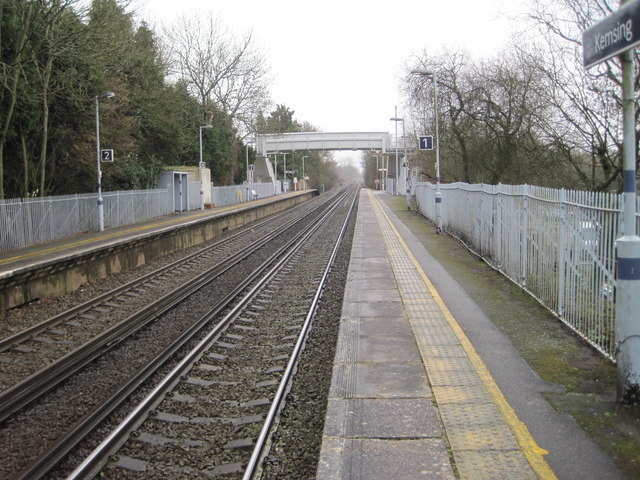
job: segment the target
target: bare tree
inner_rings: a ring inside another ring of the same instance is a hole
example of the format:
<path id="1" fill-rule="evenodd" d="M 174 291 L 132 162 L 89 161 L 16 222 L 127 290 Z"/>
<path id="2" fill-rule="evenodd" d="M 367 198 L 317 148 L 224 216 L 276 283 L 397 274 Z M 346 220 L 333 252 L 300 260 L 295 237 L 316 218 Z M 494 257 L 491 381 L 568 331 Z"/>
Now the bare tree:
<path id="1" fill-rule="evenodd" d="M 611 0 L 536 0 L 530 17 L 542 33 L 536 46 L 537 57 L 541 70 L 545 72 L 549 86 L 544 99 L 554 107 L 554 114 L 545 124 L 545 131 L 549 138 L 570 164 L 574 165 L 577 172 L 584 171 L 584 158 L 592 158 L 602 170 L 597 181 L 594 174 L 591 180 L 594 189 L 605 190 L 617 183 L 620 189 L 622 166 L 621 161 L 622 139 L 621 100 L 621 68 L 617 57 L 588 70 L 582 68 L 582 32 L 615 10 L 616 5 Z M 637 85 L 640 77 L 636 71 L 635 79 Z M 636 120 L 640 112 L 636 103 Z M 638 66 L 638 54 L 636 50 L 635 57 Z"/>
<path id="2" fill-rule="evenodd" d="M 544 103 L 540 101 L 541 74 L 535 65 L 516 52 L 504 52 L 494 58 L 482 61 L 473 60 L 466 52 L 446 52 L 436 57 L 431 57 L 424 53 L 421 57 L 414 59 L 410 67 L 437 73 L 437 85 L 439 93 L 439 104 L 440 146 L 442 154 L 443 177 L 467 182 L 486 181 L 493 183 L 508 181 L 527 181 L 527 177 L 539 175 L 533 165 L 540 165 L 542 159 L 536 158 L 536 163 L 530 161 L 530 155 L 538 156 L 540 143 L 538 121 L 543 117 Z M 406 76 L 405 91 L 410 100 L 409 104 L 415 112 L 431 124 L 435 110 L 430 100 L 433 96 L 432 77 L 425 83 L 425 77 Z M 424 124 L 423 131 L 430 127 Z"/>
<path id="3" fill-rule="evenodd" d="M 270 105 L 268 88 L 271 80 L 269 76 L 265 58 L 256 50 L 250 47 L 244 54 L 237 65 L 236 71 L 218 83 L 214 89 L 214 93 L 217 104 L 224 110 L 235 123 L 240 135 L 244 137 L 254 132 L 257 112 L 267 109 Z"/>
<path id="4" fill-rule="evenodd" d="M 46 178 L 48 152 L 51 96 L 56 93 L 52 91 L 54 81 L 54 63 L 59 57 L 72 50 L 76 43 L 73 39 L 78 36 L 79 32 L 65 30 L 61 25 L 64 15 L 76 5 L 79 0 L 53 0 L 48 2 L 40 2 L 40 6 L 43 10 L 42 14 L 47 22 L 43 34 L 41 44 L 41 51 L 37 53 L 35 62 L 36 68 L 35 70 L 39 81 L 42 111 L 40 151 L 38 166 L 39 176 L 38 189 L 40 196 L 44 196 L 46 192 L 45 184 Z M 25 171 L 25 185 L 27 182 L 27 175 Z"/>
<path id="5" fill-rule="evenodd" d="M 469 145 L 470 122 L 473 121 L 469 110 L 471 98 L 470 92 L 473 88 L 468 75 L 470 58 L 466 51 L 446 51 L 437 56 L 431 56 L 425 50 L 421 55 L 410 60 L 411 65 L 407 67 L 408 72 L 414 69 L 437 72 L 437 87 L 440 93 L 438 106 L 441 136 L 449 134 L 453 142 L 447 142 L 448 150 L 454 158 L 448 160 L 446 169 L 452 173 L 451 160 L 455 160 L 461 164 L 462 177 L 453 176 L 467 182 L 471 182 L 471 170 L 472 158 Z M 435 118 L 433 78 L 406 75 L 403 87 L 409 112 L 416 132 L 435 132 Z M 432 175 L 428 168 L 423 168 L 423 173 L 428 177 L 435 179 L 435 171 Z"/>
<path id="6" fill-rule="evenodd" d="M 480 159 L 481 166 L 490 173 L 489 180 L 493 183 L 518 179 L 522 181 L 535 176 L 537 167 L 531 166 L 542 161 L 539 157 L 532 161 L 537 148 L 540 144 L 540 120 L 546 116 L 545 104 L 540 100 L 543 84 L 540 72 L 536 65 L 514 52 L 510 54 L 505 53 L 493 59 L 480 63 L 476 69 L 476 86 L 475 96 L 477 108 L 471 114 L 481 130 L 487 155 Z"/>
<path id="7" fill-rule="evenodd" d="M 0 116 L 0 199 L 4 199 L 4 149 L 12 123 L 19 92 L 20 81 L 24 80 L 25 64 L 31 61 L 31 54 L 28 47 L 28 41 L 31 29 L 37 18 L 37 7 L 31 2 L 26 3 L 13 1 L 6 6 L 7 10 L 20 20 L 16 23 L 19 27 L 14 35 L 14 43 L 11 47 L 13 54 L 11 58 L 0 59 L 0 103 L 3 107 Z M 0 8 L 0 16 L 4 7 Z"/>
<path id="8" fill-rule="evenodd" d="M 269 106 L 268 91 L 270 80 L 265 59 L 255 46 L 250 33 L 237 40 L 213 15 L 205 16 L 180 17 L 170 28 L 165 28 L 165 35 L 167 43 L 167 52 L 172 61 L 174 75 L 187 85 L 188 90 L 200 101 L 203 115 L 202 121 L 206 123 L 211 121 L 214 107 L 224 111 L 242 134 L 247 135 L 253 127 L 258 110 L 265 110 Z"/>

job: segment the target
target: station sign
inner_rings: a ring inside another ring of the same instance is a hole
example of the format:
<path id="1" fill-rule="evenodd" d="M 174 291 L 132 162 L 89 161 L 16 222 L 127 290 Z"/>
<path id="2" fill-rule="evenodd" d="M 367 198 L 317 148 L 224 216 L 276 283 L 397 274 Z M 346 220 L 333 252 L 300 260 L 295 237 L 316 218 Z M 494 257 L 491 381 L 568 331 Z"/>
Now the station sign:
<path id="1" fill-rule="evenodd" d="M 586 69 L 605 61 L 630 49 L 640 45 L 640 0 L 636 0 L 621 6 L 618 10 L 583 32 L 582 36 L 583 50 L 583 64 Z"/>

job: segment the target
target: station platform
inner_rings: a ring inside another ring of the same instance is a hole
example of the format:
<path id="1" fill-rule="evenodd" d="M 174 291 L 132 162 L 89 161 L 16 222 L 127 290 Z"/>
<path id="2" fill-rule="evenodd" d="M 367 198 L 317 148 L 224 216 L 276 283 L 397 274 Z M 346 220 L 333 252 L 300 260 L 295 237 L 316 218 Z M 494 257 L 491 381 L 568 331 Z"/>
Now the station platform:
<path id="1" fill-rule="evenodd" d="M 556 412 L 543 395 L 559 388 L 540 379 L 450 273 L 427 252 L 415 231 L 398 219 L 386 202 L 394 196 L 362 189 L 342 314 L 340 331 L 317 476 L 318 480 L 461 479 L 540 479 L 621 480 L 627 478 L 570 417 Z M 53 275 L 69 270 L 72 264 L 104 275 L 149 260 L 153 253 L 148 245 L 154 239 L 165 242 L 156 253 L 172 248 L 183 248 L 206 237 L 202 226 L 233 215 L 245 215 L 234 227 L 288 206 L 315 192 L 309 191 L 271 197 L 240 205 L 177 214 L 138 224 L 89 233 L 29 248 L 0 253 L 0 286 L 5 289 L 27 289 L 13 278 L 52 284 Z M 66 279 L 62 288 L 68 290 L 91 279 L 81 271 L 75 280 Z M 133 260 L 112 260 L 125 247 Z M 90 261 L 102 256 L 106 260 L 100 269 Z M 170 247 L 164 240 L 174 238 Z"/>
<path id="2" fill-rule="evenodd" d="M 540 379 L 464 290 L 428 252 L 416 236 L 393 212 L 385 202 L 389 195 L 362 189 L 346 288 L 317 476 L 318 480 L 456 479 L 625 479 L 612 461 L 579 427 L 573 419 L 556 412 L 542 395 L 559 387 Z"/>

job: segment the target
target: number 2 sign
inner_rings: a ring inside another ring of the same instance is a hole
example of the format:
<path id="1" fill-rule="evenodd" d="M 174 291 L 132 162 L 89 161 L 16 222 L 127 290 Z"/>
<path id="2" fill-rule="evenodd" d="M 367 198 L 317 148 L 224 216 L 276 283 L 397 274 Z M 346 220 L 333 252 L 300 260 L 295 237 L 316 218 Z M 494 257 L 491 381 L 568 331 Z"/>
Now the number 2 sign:
<path id="1" fill-rule="evenodd" d="M 114 158 L 113 149 L 102 149 L 101 152 L 101 162 L 113 162 Z"/>

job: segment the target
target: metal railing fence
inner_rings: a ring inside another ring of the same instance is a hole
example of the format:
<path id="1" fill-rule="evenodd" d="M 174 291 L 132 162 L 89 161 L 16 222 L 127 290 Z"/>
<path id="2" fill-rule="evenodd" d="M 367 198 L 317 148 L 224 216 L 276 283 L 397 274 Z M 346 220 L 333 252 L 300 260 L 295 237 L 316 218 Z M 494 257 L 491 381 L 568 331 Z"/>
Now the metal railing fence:
<path id="1" fill-rule="evenodd" d="M 151 189 L 149 190 L 138 190 L 109 192 L 103 193 L 105 222 L 105 228 L 108 228 L 136 223 L 171 213 L 172 207 L 170 200 L 170 191 L 163 189 Z M 97 205 L 93 204 L 90 216 L 95 218 Z"/>
<path id="2" fill-rule="evenodd" d="M 59 196 L 0 200 L 0 250 L 4 251 L 39 244 L 84 232 L 98 230 L 97 193 Z M 134 223 L 170 213 L 170 197 L 167 190 L 154 190 L 103 192 L 104 222 L 106 228 Z"/>
<path id="3" fill-rule="evenodd" d="M 98 231 L 97 193 L 0 200 L 0 252 L 40 244 L 85 232 Z M 104 219 L 105 228 L 137 223 L 172 213 L 173 209 L 173 191 L 165 189 L 103 192 Z M 211 188 L 213 204 L 217 206 L 225 206 L 252 200 L 250 191 L 245 184 L 236 186 L 220 186 Z M 278 181 L 275 185 L 271 183 L 254 183 L 251 188 L 256 191 L 259 199 L 281 193 L 281 185 Z M 189 182 L 188 190 L 187 210 L 200 209 L 200 182 Z"/>
<path id="4" fill-rule="evenodd" d="M 246 196 L 247 194 L 245 185 L 233 185 L 229 186 L 220 186 L 212 188 L 212 203 L 216 206 L 223 206 L 236 204 L 245 202 L 247 201 Z"/>
<path id="5" fill-rule="evenodd" d="M 266 183 L 258 183 L 248 184 L 245 182 L 240 185 L 212 187 L 211 191 L 213 205 L 218 206 L 224 206 L 247 202 L 253 200 L 251 190 L 255 191 L 257 198 L 264 198 L 282 193 L 281 182 L 276 182 L 275 187 L 272 182 Z"/>
<path id="6" fill-rule="evenodd" d="M 605 356 L 614 361 L 616 348 L 615 327 L 615 240 L 621 235 L 623 196 L 618 194 L 561 190 L 525 185 L 475 185 L 456 183 L 441 185 L 443 223 L 445 231 L 457 237 L 489 264 L 527 291 Z M 415 183 L 407 200 L 429 219 L 435 220 L 435 185 L 427 183 Z M 640 221 L 635 229 L 640 233 Z"/>

